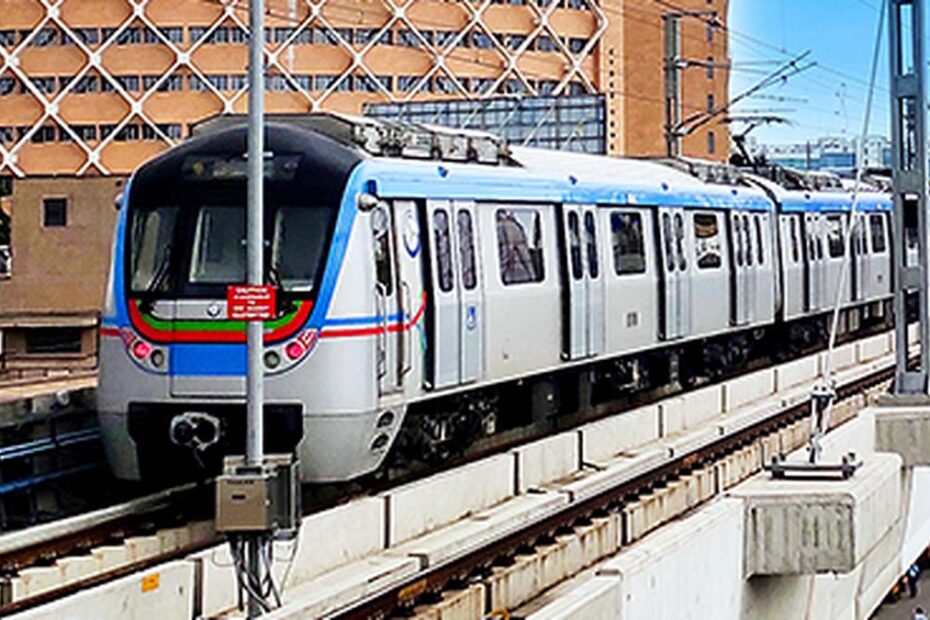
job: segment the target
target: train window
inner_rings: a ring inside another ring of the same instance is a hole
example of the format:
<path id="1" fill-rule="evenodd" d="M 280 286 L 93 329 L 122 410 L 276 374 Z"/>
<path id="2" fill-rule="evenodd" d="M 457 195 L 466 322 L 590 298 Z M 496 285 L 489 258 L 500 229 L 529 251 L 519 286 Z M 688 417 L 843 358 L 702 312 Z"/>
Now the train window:
<path id="1" fill-rule="evenodd" d="M 745 243 L 745 261 L 747 266 L 753 266 L 753 246 L 749 224 L 749 217 L 746 215 L 742 215 L 742 226 Z"/>
<path id="2" fill-rule="evenodd" d="M 756 238 L 757 261 L 759 265 L 764 265 L 764 251 L 761 224 L 761 216 L 757 215 L 752 219 L 754 219 Z"/>
<path id="3" fill-rule="evenodd" d="M 496 218 L 501 278 L 505 285 L 540 282 L 544 279 L 544 273 L 541 219 L 538 211 L 531 209 L 503 209 L 497 211 Z"/>
<path id="4" fill-rule="evenodd" d="M 675 257 L 674 242 L 672 238 L 672 233 L 670 219 L 669 215 L 667 213 L 662 215 L 662 222 L 663 234 L 665 242 L 664 245 L 665 255 L 666 271 L 671 272 L 675 270 Z"/>
<path id="5" fill-rule="evenodd" d="M 439 288 L 443 292 L 448 292 L 452 290 L 454 283 L 454 277 L 452 263 L 452 253 L 449 220 L 447 212 L 443 209 L 437 209 L 433 212 L 436 264 Z"/>
<path id="6" fill-rule="evenodd" d="M 843 225 L 841 216 L 837 215 L 832 215 L 826 217 L 827 237 L 829 257 L 833 258 L 842 257 L 844 253 Z"/>
<path id="7" fill-rule="evenodd" d="M 570 212 L 567 219 L 568 227 L 569 254 L 572 279 L 578 280 L 583 277 L 582 259 L 581 242 L 578 217 L 576 212 Z"/>
<path id="8" fill-rule="evenodd" d="M 477 278 L 474 239 L 474 233 L 471 212 L 460 209 L 457 216 L 458 226 L 461 274 L 463 286 L 468 290 L 473 290 L 477 284 Z"/>
<path id="9" fill-rule="evenodd" d="M 389 222 L 387 212 L 380 206 L 372 212 L 371 221 L 373 240 L 373 244 L 375 263 L 375 271 L 376 281 L 382 294 L 387 297 L 393 294 L 393 272 L 391 254 Z"/>
<path id="10" fill-rule="evenodd" d="M 743 258 L 744 254 L 744 241 L 739 216 L 733 216 L 732 222 L 733 226 L 733 236 L 735 240 L 735 251 L 736 263 L 738 267 L 742 267 L 744 262 Z"/>
<path id="11" fill-rule="evenodd" d="M 612 212 L 611 217 L 611 229 L 615 271 L 617 275 L 636 274 L 645 273 L 646 267 L 642 218 L 639 213 L 621 212 Z"/>
<path id="12" fill-rule="evenodd" d="M 169 279 L 160 274 L 167 270 L 177 217 L 180 210 L 176 207 L 158 207 L 150 210 L 138 210 L 133 213 L 132 242 L 132 258 L 131 267 L 132 271 L 131 286 L 132 291 L 147 291 L 158 278 L 159 289 L 164 289 Z"/>
<path id="13" fill-rule="evenodd" d="M 792 262 L 797 263 L 800 261 L 798 230 L 797 221 L 796 217 L 792 216 L 789 221 Z"/>
<path id="14" fill-rule="evenodd" d="M 684 248 L 684 240 L 685 236 L 683 216 L 679 213 L 675 213 L 675 226 L 676 250 L 679 262 L 679 269 L 684 272 L 687 268 L 687 263 Z"/>
<path id="15" fill-rule="evenodd" d="M 194 251 L 191 263 L 189 277 L 191 283 L 207 284 L 244 282 L 246 274 L 245 255 L 245 210 L 237 206 L 227 206 L 212 205 L 201 207 L 197 215 L 195 229 Z"/>
<path id="16" fill-rule="evenodd" d="M 332 209 L 317 207 L 306 207 L 289 206 L 278 208 L 275 213 L 270 271 L 284 291 L 310 291 L 315 281 L 318 269 L 322 262 L 329 227 L 334 214 Z"/>
<path id="17" fill-rule="evenodd" d="M 693 218 L 695 237 L 695 250 L 698 269 L 715 269 L 722 266 L 720 234 L 719 235 L 718 215 L 709 213 L 696 213 Z"/>
<path id="18" fill-rule="evenodd" d="M 599 276 L 599 267 L 597 247 L 596 228 L 594 213 L 588 212 L 584 216 L 584 224 L 589 276 L 595 279 Z"/>
<path id="19" fill-rule="evenodd" d="M 875 253 L 884 253 L 886 249 L 885 229 L 883 216 L 879 214 L 873 214 L 869 216 L 869 224 L 871 236 L 872 251 Z"/>

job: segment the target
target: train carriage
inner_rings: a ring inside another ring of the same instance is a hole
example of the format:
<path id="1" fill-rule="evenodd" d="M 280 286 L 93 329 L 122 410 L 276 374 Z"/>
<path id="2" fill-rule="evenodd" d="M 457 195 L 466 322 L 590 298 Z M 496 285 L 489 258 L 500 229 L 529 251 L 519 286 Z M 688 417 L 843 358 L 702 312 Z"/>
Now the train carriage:
<path id="1" fill-rule="evenodd" d="M 515 148 L 508 151 L 488 136 L 372 124 L 339 117 L 311 118 L 267 125 L 265 230 L 267 281 L 279 290 L 277 318 L 265 323 L 266 450 L 297 452 L 304 481 L 344 481 L 376 470 L 390 451 L 405 459 L 440 459 L 505 430 L 552 427 L 556 419 L 588 413 L 620 394 L 723 371 L 743 362 L 786 321 L 825 315 L 824 294 L 838 274 L 830 264 L 815 268 L 816 242 L 797 273 L 793 244 L 786 255 L 783 239 L 797 229 L 798 251 L 817 238 L 829 249 L 837 234 L 826 212 L 827 231 L 810 222 L 810 210 L 761 181 L 714 184 L 662 163 Z M 233 122 L 166 153 L 139 169 L 128 184 L 119 219 L 101 343 L 100 419 L 109 461 L 120 478 L 193 477 L 217 470 L 222 455 L 240 452 L 244 443 L 245 325 L 226 319 L 226 286 L 244 281 L 245 125 Z M 850 289 L 849 303 L 885 301 L 888 270 L 870 221 Z M 872 197 L 862 219 L 887 210 L 887 197 Z M 389 148 L 384 136 L 405 136 Z M 428 145 L 410 157 L 419 140 Z"/>

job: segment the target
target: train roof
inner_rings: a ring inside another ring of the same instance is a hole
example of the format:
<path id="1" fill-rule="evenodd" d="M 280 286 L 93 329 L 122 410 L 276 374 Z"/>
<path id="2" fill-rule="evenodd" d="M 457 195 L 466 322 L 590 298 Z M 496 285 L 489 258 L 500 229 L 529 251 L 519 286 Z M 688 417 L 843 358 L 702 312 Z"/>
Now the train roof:
<path id="1" fill-rule="evenodd" d="M 867 185 L 856 194 L 843 189 L 831 191 L 818 191 L 787 189 L 768 178 L 747 173 L 746 178 L 768 192 L 784 212 L 848 212 L 852 210 L 854 197 L 857 211 L 890 211 L 892 207 L 891 197 L 885 193 L 872 191 Z"/>

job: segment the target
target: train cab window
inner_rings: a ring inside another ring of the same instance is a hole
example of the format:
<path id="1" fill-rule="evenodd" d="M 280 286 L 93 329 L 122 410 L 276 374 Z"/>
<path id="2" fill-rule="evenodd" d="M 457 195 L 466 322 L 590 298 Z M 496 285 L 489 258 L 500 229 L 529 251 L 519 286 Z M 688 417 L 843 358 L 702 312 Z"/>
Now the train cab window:
<path id="1" fill-rule="evenodd" d="M 371 222 L 375 263 L 375 275 L 378 286 L 382 295 L 389 296 L 393 293 L 393 272 L 391 255 L 390 234 L 389 228 L 390 224 L 387 214 L 383 207 L 379 206 L 372 213 Z"/>
<path id="2" fill-rule="evenodd" d="M 761 216 L 756 215 L 753 219 L 755 226 L 757 258 L 758 265 L 764 265 L 764 250 L 761 223 Z"/>
<path id="3" fill-rule="evenodd" d="M 836 215 L 826 217 L 827 237 L 829 257 L 833 258 L 842 257 L 844 253 L 843 224 L 840 216 Z"/>
<path id="4" fill-rule="evenodd" d="M 705 213 L 698 213 L 694 214 L 695 251 L 698 269 L 715 269 L 722 267 L 721 246 L 718 219 L 717 214 Z"/>
<path id="5" fill-rule="evenodd" d="M 749 217 L 746 215 L 742 215 L 742 224 L 743 234 L 745 241 L 745 261 L 747 266 L 753 266 L 753 246 L 750 228 L 749 225 Z"/>
<path id="6" fill-rule="evenodd" d="M 872 253 L 884 253 L 886 250 L 886 241 L 885 234 L 884 217 L 879 214 L 871 214 L 869 217 L 869 224 L 871 239 Z"/>
<path id="7" fill-rule="evenodd" d="M 544 271 L 541 220 L 540 213 L 533 209 L 503 209 L 496 212 L 496 220 L 501 278 L 505 285 L 540 282 L 544 279 Z"/>
<path id="8" fill-rule="evenodd" d="M 583 276 L 581 241 L 578 215 L 574 212 L 570 212 L 567 217 L 568 229 L 569 253 L 571 272 L 573 280 L 580 280 Z"/>
<path id="9" fill-rule="evenodd" d="M 636 274 L 644 273 L 646 268 L 642 216 L 638 213 L 622 212 L 615 211 L 611 215 L 611 232 L 615 271 L 617 275 Z"/>
<path id="10" fill-rule="evenodd" d="M 194 248 L 189 277 L 191 283 L 200 284 L 210 284 L 244 282 L 246 274 L 245 237 L 245 210 L 236 206 L 227 206 L 211 205 L 201 207 L 196 218 Z"/>
<path id="11" fill-rule="evenodd" d="M 799 241 L 798 232 L 797 219 L 792 216 L 789 221 L 791 248 L 791 254 L 792 262 L 797 263 L 800 261 Z"/>
<path id="12" fill-rule="evenodd" d="M 277 282 L 284 291 L 297 292 L 306 292 L 311 290 L 316 279 L 317 271 L 322 263 L 331 216 L 321 217 L 321 212 L 332 214 L 333 210 L 320 207 L 285 206 L 277 208 L 274 218 L 274 232 L 271 257 L 270 270 Z"/>
<path id="13" fill-rule="evenodd" d="M 594 279 L 598 278 L 599 274 L 599 266 L 597 246 L 596 225 L 594 214 L 590 212 L 584 213 L 584 228 L 586 244 L 588 266 L 589 276 Z"/>
<path id="14" fill-rule="evenodd" d="M 460 265 L 462 282 L 466 290 L 473 290 L 477 285 L 477 277 L 473 225 L 470 211 L 460 210 L 457 215 L 458 225 L 460 257 Z"/>
<path id="15" fill-rule="evenodd" d="M 452 263 L 452 253 L 449 220 L 447 212 L 443 209 L 436 209 L 433 214 L 435 247 L 438 281 L 441 292 L 448 292 L 452 290 L 454 283 L 454 279 Z"/>
<path id="16" fill-rule="evenodd" d="M 155 283 L 159 293 L 169 281 L 163 274 L 167 273 L 177 217 L 179 212 L 178 207 L 155 207 L 157 208 L 136 211 L 133 215 L 132 235 L 131 280 L 131 291 L 148 291 Z"/>

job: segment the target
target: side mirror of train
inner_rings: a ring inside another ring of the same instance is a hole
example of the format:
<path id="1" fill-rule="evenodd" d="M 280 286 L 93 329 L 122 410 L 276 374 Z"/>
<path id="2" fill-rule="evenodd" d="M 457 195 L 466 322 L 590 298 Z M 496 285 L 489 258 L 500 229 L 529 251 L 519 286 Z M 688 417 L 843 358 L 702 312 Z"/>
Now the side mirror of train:
<path id="1" fill-rule="evenodd" d="M 360 193 L 357 199 L 357 205 L 359 210 L 363 212 L 368 212 L 375 208 L 380 203 L 377 197 L 369 193 Z"/>

